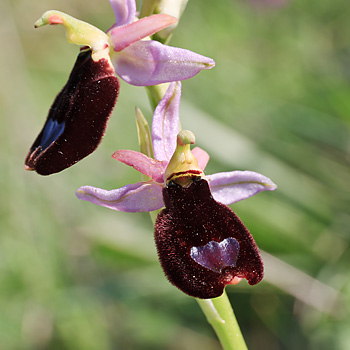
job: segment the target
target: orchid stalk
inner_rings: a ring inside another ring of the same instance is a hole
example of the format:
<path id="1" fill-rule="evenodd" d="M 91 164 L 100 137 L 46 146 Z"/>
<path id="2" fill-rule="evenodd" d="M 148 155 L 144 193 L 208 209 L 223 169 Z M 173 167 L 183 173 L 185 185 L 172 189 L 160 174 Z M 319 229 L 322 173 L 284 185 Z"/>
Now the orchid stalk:
<path id="1" fill-rule="evenodd" d="M 120 150 L 113 153 L 113 158 L 135 168 L 142 174 L 142 182 L 127 185 L 116 190 L 106 190 L 89 186 L 81 186 L 76 193 L 78 198 L 118 211 L 133 212 L 145 211 L 150 213 L 155 226 L 156 243 L 160 262 L 169 281 L 185 293 L 194 296 L 216 333 L 225 350 L 245 350 L 246 346 L 231 306 L 224 289 L 226 284 L 238 284 L 243 277 L 251 284 L 259 283 L 263 274 L 262 264 L 255 242 L 238 218 L 227 227 L 238 225 L 236 233 L 219 236 L 228 229 L 222 227 L 214 230 L 211 234 L 218 237 L 204 245 L 192 240 L 191 235 L 184 227 L 192 224 L 192 218 L 198 216 L 198 211 L 194 216 L 190 213 L 198 205 L 204 209 L 200 202 L 205 201 L 207 211 L 205 217 L 209 216 L 213 206 L 215 212 L 225 211 L 224 217 L 234 215 L 226 205 L 248 198 L 262 191 L 273 191 L 277 186 L 267 177 L 251 171 L 235 171 L 204 176 L 203 172 L 209 160 L 209 154 L 196 146 L 192 151 L 189 146 L 194 143 L 194 136 L 191 132 L 179 130 L 179 106 L 181 94 L 181 82 L 170 83 L 165 94 L 156 107 L 150 132 L 146 121 L 138 109 L 137 121 L 141 152 L 129 150 Z M 175 243 L 175 235 L 184 230 L 185 241 L 179 240 L 188 247 L 184 252 Z M 187 275 L 192 276 L 198 275 L 198 283 L 187 279 Z M 192 198 L 196 200 L 196 205 L 191 204 Z M 210 227 L 214 223 L 206 221 Z M 191 254 L 186 253 L 191 246 Z M 187 198 L 183 201 L 182 192 Z M 202 197 L 197 199 L 197 192 Z M 175 219 L 180 214 L 181 220 Z M 203 226 L 203 221 L 196 227 Z M 185 271 L 183 278 L 180 271 Z M 165 206 L 166 210 L 158 211 Z M 174 257 L 174 261 L 168 257 Z"/>
<path id="2" fill-rule="evenodd" d="M 214 330 L 222 346 L 223 350 L 246 350 L 248 349 L 233 309 L 225 290 L 218 298 L 206 299 L 195 298 L 207 320 Z M 155 108 L 164 96 L 166 90 L 164 90 L 164 85 L 156 85 L 158 86 L 147 87 L 150 95 L 151 93 L 150 104 Z M 149 156 L 154 152 L 143 152 L 143 150 L 148 149 L 151 142 L 151 136 L 144 128 L 144 132 L 139 133 L 139 137 L 140 151 Z M 137 113 L 136 120 L 137 120 L 138 130 L 140 130 L 140 125 L 145 125 L 146 122 L 142 115 L 142 112 L 138 111 L 141 115 Z M 153 225 L 160 210 L 149 212 Z"/>
<path id="3" fill-rule="evenodd" d="M 234 313 L 233 309 L 225 291 L 220 297 L 205 300 L 196 298 L 196 300 L 204 313 L 208 322 L 213 328 L 224 350 L 248 350 L 240 328 Z"/>
<path id="4" fill-rule="evenodd" d="M 247 348 L 225 290 L 226 285 L 235 285 L 244 278 L 252 285 L 259 283 L 263 277 L 263 265 L 258 248 L 252 235 L 228 205 L 248 198 L 262 191 L 273 191 L 277 187 L 269 178 L 252 171 L 232 171 L 208 175 L 204 173 L 209 157 L 208 153 L 199 147 L 191 148 L 195 141 L 194 133 L 180 128 L 179 109 L 181 94 L 181 81 L 190 78 L 204 69 L 212 69 L 215 65 L 214 60 L 190 51 L 165 45 L 169 41 L 188 0 L 146 0 L 141 11 L 141 18 L 137 17 L 135 0 L 109 0 L 117 20 L 106 33 L 91 25 L 58 11 L 46 11 L 35 24 L 36 28 L 46 25 L 61 25 L 65 28 L 67 41 L 80 46 L 80 52 L 67 83 L 54 101 L 43 128 L 30 149 L 25 162 L 25 168 L 46 176 L 59 172 L 71 166 L 93 152 L 99 144 L 105 131 L 108 119 L 117 100 L 120 85 L 117 76 L 132 85 L 145 86 L 154 112 L 151 129 L 140 110 L 136 109 L 137 128 L 141 152 L 130 150 L 117 150 L 111 157 L 132 167 L 141 173 L 141 182 L 126 185 L 115 190 L 106 190 L 89 186 L 81 186 L 76 193 L 79 199 L 118 211 L 131 212 L 149 212 L 155 227 L 154 235 L 159 261 L 169 282 L 186 294 L 195 298 L 218 337 L 224 350 L 243 350 Z"/>

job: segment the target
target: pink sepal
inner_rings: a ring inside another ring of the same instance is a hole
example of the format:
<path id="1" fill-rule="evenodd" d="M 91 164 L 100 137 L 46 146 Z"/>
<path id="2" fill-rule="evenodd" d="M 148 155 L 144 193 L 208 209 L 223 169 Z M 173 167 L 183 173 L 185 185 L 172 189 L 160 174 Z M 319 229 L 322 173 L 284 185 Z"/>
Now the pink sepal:
<path id="1" fill-rule="evenodd" d="M 209 154 L 205 151 L 202 149 L 198 147 L 195 147 L 192 151 L 193 154 L 197 160 L 199 168 L 202 170 L 204 170 L 210 158 Z"/>

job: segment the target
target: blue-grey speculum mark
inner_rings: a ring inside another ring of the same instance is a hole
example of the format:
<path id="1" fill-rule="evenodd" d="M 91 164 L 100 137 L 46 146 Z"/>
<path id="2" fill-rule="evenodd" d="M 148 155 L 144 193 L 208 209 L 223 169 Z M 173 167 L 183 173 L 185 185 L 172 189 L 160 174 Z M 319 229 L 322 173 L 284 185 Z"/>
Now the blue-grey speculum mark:
<path id="1" fill-rule="evenodd" d="M 42 150 L 44 150 L 63 133 L 65 125 L 65 123 L 64 122 L 58 123 L 57 120 L 48 119 L 42 134 L 42 139 L 41 137 L 40 145 L 42 148 Z"/>
<path id="2" fill-rule="evenodd" d="M 238 258 L 239 252 L 239 244 L 237 240 L 231 237 L 227 238 L 220 242 L 212 241 L 203 246 L 196 247 L 192 247 L 190 253 L 192 259 L 199 264 L 215 272 L 220 273 L 224 267 L 235 267 Z"/>

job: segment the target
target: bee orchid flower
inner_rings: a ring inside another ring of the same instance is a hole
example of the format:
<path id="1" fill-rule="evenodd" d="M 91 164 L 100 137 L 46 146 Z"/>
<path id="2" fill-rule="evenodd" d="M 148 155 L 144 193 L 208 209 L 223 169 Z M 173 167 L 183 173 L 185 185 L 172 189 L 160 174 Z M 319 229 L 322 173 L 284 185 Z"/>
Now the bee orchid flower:
<path id="1" fill-rule="evenodd" d="M 129 84 L 140 86 L 147 86 L 187 79 L 194 76 L 203 69 L 209 69 L 215 66 L 215 62 L 211 59 L 187 50 L 168 46 L 146 38 L 158 31 L 175 23 L 177 19 L 166 14 L 159 14 L 137 19 L 135 0 L 110 0 L 117 21 L 106 33 L 91 25 L 58 11 L 47 11 L 35 24 L 35 28 L 47 25 L 63 25 L 66 30 L 67 41 L 82 46 L 79 55 L 67 82 L 54 101 L 43 128 L 30 149 L 25 161 L 25 170 L 34 170 L 43 176 L 59 172 L 71 166 L 91 153 L 97 148 L 104 134 L 108 120 L 118 97 L 119 85 L 117 75 Z"/>
<path id="2" fill-rule="evenodd" d="M 151 180 L 128 185 L 110 191 L 90 186 L 80 187 L 76 193 L 78 198 L 119 211 L 132 212 L 152 211 L 166 207 L 158 214 L 155 224 L 155 240 L 161 265 L 169 281 L 189 296 L 206 299 L 220 296 L 227 284 L 235 284 L 245 277 L 251 285 L 257 283 L 263 278 L 263 266 L 258 249 L 251 234 L 237 216 L 227 205 L 234 203 L 266 190 L 276 190 L 276 185 L 268 178 L 253 171 L 235 171 L 204 175 L 204 170 L 210 156 L 203 150 L 197 147 L 191 150 L 190 145 L 194 143 L 194 135 L 189 131 L 179 129 L 179 107 L 181 92 L 181 82 L 173 82 L 154 112 L 151 132 L 154 157 L 130 150 L 121 150 L 114 153 L 113 158 L 133 167 Z"/>

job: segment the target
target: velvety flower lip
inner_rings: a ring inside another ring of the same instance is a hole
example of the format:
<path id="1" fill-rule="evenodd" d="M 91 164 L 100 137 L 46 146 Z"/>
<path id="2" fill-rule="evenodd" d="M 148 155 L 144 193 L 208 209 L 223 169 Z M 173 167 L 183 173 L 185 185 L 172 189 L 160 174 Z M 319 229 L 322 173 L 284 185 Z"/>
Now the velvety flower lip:
<path id="1" fill-rule="evenodd" d="M 171 283 L 185 293 L 193 297 L 205 299 L 214 298 L 221 295 L 226 285 L 238 283 L 242 278 L 247 279 L 248 283 L 252 285 L 259 283 L 263 277 L 263 265 L 258 248 L 251 234 L 234 212 L 227 206 L 214 200 L 211 194 L 207 179 L 200 177 L 189 177 L 185 175 L 189 181 L 184 187 L 179 181 L 169 183 L 163 189 L 165 208 L 158 214 L 155 224 L 155 230 L 154 234 L 159 260 L 166 276 Z"/>
<path id="2" fill-rule="evenodd" d="M 68 81 L 62 90 L 57 96 L 50 110 L 42 130 L 31 147 L 25 160 L 25 170 L 34 170 L 41 175 L 48 175 L 59 172 L 71 166 L 91 153 L 98 147 L 104 133 L 109 116 L 116 102 L 119 89 L 119 82 L 107 60 L 102 59 L 97 62 L 93 61 L 91 49 L 80 52 Z"/>
<path id="3" fill-rule="evenodd" d="M 148 183 L 157 188 L 162 188 L 165 183 L 165 171 L 176 148 L 176 136 L 179 131 L 179 108 L 181 92 L 181 82 L 173 82 L 169 86 L 165 95 L 158 105 L 155 110 L 151 129 L 154 158 L 151 158 L 139 152 L 128 150 L 122 150 L 116 151 L 112 157 L 134 168 L 151 179 Z M 247 198 L 262 191 L 274 191 L 277 187 L 270 179 L 258 173 L 250 171 L 233 171 L 229 172 L 219 173 L 206 176 L 210 189 L 212 195 L 215 200 L 224 204 L 228 205 Z M 78 189 L 77 196 L 80 199 L 90 201 L 96 204 L 110 208 L 118 211 L 122 210 L 119 203 L 124 199 L 117 190 L 106 191 L 90 186 L 83 186 Z M 154 192 L 141 191 L 137 191 L 129 195 L 135 197 L 135 203 L 140 203 L 135 211 L 152 211 L 164 207 L 164 202 L 160 191 L 158 201 L 154 201 Z M 199 168 L 204 170 L 210 156 L 203 150 L 197 147 L 192 152 L 197 160 Z M 143 182 L 140 182 L 135 185 L 142 187 Z"/>

